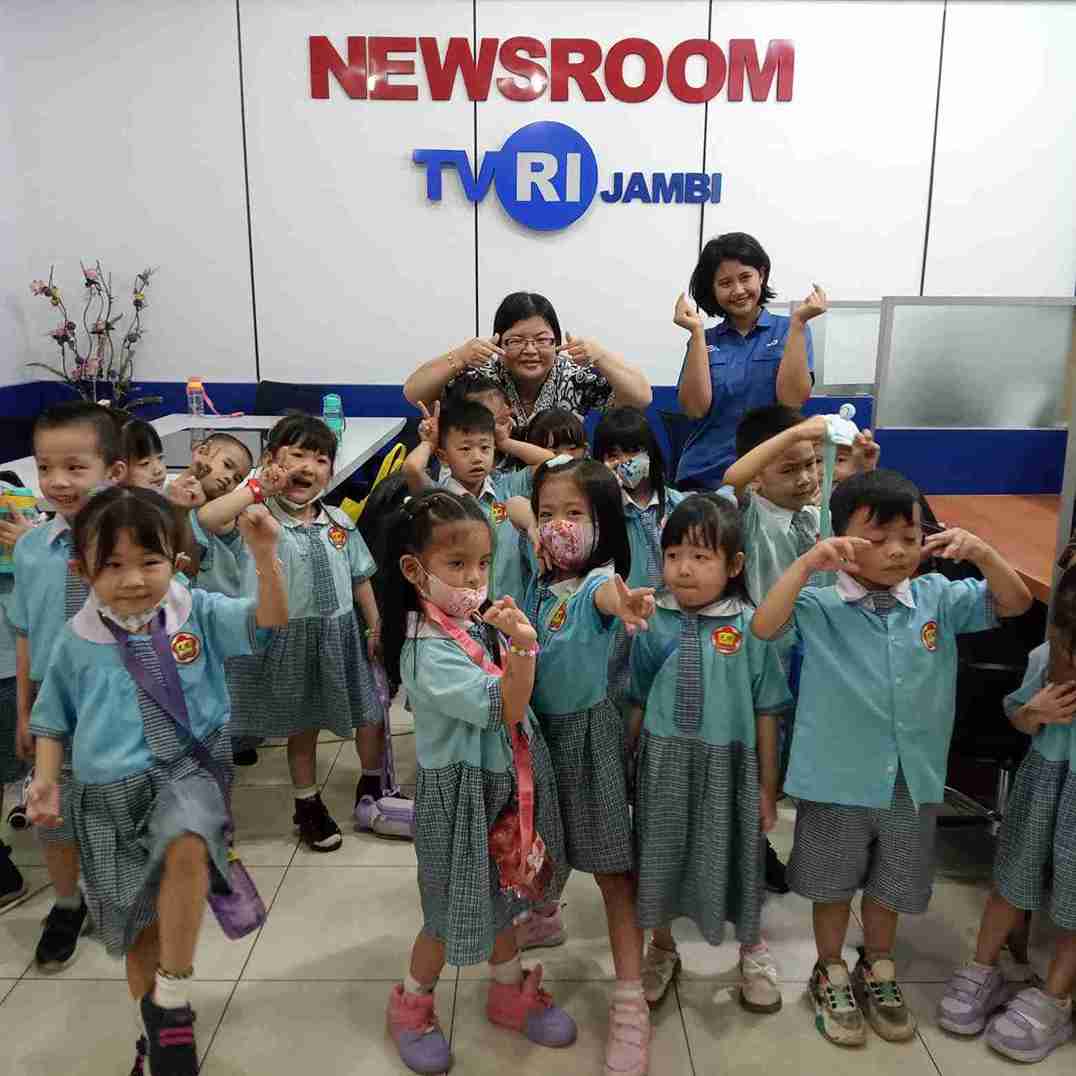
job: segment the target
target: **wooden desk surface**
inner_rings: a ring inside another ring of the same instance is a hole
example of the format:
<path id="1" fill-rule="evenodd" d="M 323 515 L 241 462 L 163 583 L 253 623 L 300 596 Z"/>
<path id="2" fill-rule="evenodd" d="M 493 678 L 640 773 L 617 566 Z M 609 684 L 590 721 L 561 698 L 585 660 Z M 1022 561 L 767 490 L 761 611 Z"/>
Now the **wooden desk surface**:
<path id="1" fill-rule="evenodd" d="M 1035 598 L 1045 603 L 1049 602 L 1056 547 L 1060 497 L 1056 495 L 928 495 L 927 499 L 940 523 L 964 528 L 989 542 L 1018 571 Z"/>

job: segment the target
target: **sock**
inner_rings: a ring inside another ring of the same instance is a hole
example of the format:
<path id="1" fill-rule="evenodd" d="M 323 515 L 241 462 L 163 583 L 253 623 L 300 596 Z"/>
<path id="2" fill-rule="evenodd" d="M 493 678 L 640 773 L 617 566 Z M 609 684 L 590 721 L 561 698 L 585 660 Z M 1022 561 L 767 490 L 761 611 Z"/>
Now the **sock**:
<path id="1" fill-rule="evenodd" d="M 1051 994 L 1044 989 L 1042 992 L 1060 1011 L 1066 1012 L 1070 1012 L 1072 1008 L 1072 1000 L 1070 996 L 1060 997 Z"/>
<path id="2" fill-rule="evenodd" d="M 617 979 L 614 985 L 613 996 L 614 1003 L 618 1001 L 645 1001 L 641 979 L 627 980 Z"/>
<path id="3" fill-rule="evenodd" d="M 189 984 L 193 974 L 193 968 L 178 975 L 172 975 L 158 967 L 155 978 L 155 984 L 153 1000 L 157 1006 L 167 1009 L 177 1009 L 189 1007 Z"/>
<path id="4" fill-rule="evenodd" d="M 302 788 L 298 787 L 294 787 L 294 798 L 297 800 L 307 800 L 315 798 L 318 793 L 317 785 L 311 785 Z"/>
<path id="5" fill-rule="evenodd" d="M 54 901 L 55 906 L 66 911 L 77 911 L 82 906 L 82 895 L 80 891 L 76 889 L 75 895 L 68 897 L 64 897 L 57 894 Z"/>
<path id="6" fill-rule="evenodd" d="M 523 980 L 523 972 L 520 955 L 518 953 L 512 958 L 499 964 L 490 963 L 490 968 L 495 982 L 504 985 L 520 985 Z"/>
<path id="7" fill-rule="evenodd" d="M 437 983 L 437 980 L 428 986 L 418 982 L 408 973 L 404 979 L 404 992 L 411 995 L 418 996 L 425 996 L 433 993 Z"/>

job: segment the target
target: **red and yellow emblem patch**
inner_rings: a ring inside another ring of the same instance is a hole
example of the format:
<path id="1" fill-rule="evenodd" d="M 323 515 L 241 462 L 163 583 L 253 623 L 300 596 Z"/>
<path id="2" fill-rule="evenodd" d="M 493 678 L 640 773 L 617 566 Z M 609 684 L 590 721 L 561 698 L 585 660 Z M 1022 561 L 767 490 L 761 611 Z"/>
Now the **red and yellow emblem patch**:
<path id="1" fill-rule="evenodd" d="M 933 652 L 937 650 L 937 634 L 938 626 L 936 621 L 930 619 L 923 627 L 921 631 L 921 638 L 924 645 L 928 651 Z"/>
<path id="2" fill-rule="evenodd" d="M 720 654 L 731 655 L 737 653 L 742 645 L 742 634 L 737 628 L 731 625 L 723 625 L 713 630 L 712 639 L 714 647 Z"/>
<path id="3" fill-rule="evenodd" d="M 327 535 L 329 542 L 337 549 L 343 549 L 348 540 L 347 533 L 342 527 L 335 525 L 329 528 Z"/>
<path id="4" fill-rule="evenodd" d="M 549 621 L 549 630 L 556 631 L 562 628 L 567 618 L 567 601 L 562 601 L 555 609 Z"/>
<path id="5" fill-rule="evenodd" d="M 179 632 L 171 638 L 171 651 L 177 664 L 191 664 L 199 657 L 201 650 L 201 644 L 198 637 L 188 632 Z"/>
<path id="6" fill-rule="evenodd" d="M 508 519 L 507 507 L 504 503 L 494 501 L 491 506 L 491 515 L 492 519 L 495 524 L 500 524 L 504 522 Z"/>

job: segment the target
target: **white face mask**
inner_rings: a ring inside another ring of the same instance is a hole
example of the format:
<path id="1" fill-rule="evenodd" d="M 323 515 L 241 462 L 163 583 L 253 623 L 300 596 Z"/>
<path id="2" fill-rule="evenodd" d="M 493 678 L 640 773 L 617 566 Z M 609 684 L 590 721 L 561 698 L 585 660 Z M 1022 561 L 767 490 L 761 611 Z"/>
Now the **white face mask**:
<path id="1" fill-rule="evenodd" d="M 487 600 L 488 587 L 484 586 L 476 589 L 450 585 L 431 573 L 423 566 L 427 581 L 427 599 L 449 616 L 460 619 L 467 619 L 477 612 Z"/>
<path id="2" fill-rule="evenodd" d="M 141 612 L 129 614 L 122 614 L 115 611 L 103 603 L 97 602 L 99 614 L 130 633 L 140 631 L 155 618 L 159 611 L 165 607 L 168 597 L 167 592 L 155 606 Z"/>

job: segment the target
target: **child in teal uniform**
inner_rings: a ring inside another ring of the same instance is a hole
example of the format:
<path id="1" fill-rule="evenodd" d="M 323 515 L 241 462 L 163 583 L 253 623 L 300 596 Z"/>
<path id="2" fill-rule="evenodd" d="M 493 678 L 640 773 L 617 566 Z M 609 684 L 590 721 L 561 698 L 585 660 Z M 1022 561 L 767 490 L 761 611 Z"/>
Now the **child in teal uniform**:
<path id="1" fill-rule="evenodd" d="M 31 731 L 37 737 L 35 775 L 28 795 L 30 819 L 43 828 L 68 823 L 76 833 L 92 917 L 110 955 L 125 955 L 129 989 L 141 1010 L 153 1076 L 194 1076 L 197 1063 L 189 989 L 194 955 L 211 878 L 226 889 L 229 876 L 227 838 L 230 747 L 224 729 L 230 708 L 223 667 L 225 657 L 252 652 L 258 629 L 287 622 L 286 595 L 275 554 L 278 526 L 263 508 L 240 522 L 260 572 L 258 601 L 240 601 L 191 590 L 177 580 L 181 528 L 170 503 L 154 491 L 116 488 L 95 496 L 73 521 L 73 555 L 79 572 L 93 588 L 87 602 L 63 628 L 32 713 Z M 72 743 L 73 775 L 71 795 L 62 807 L 58 783 L 67 741 Z"/>
<path id="2" fill-rule="evenodd" d="M 524 609 L 536 627 L 541 648 L 532 701 L 553 760 L 566 839 L 568 867 L 594 874 L 603 895 L 616 974 L 606 1052 L 606 1072 L 640 1076 L 648 1070 L 650 1024 L 641 982 L 642 938 L 635 911 L 632 838 L 625 777 L 626 733 L 623 720 L 609 697 L 608 668 L 610 647 L 619 617 L 630 631 L 644 630 L 655 606 L 652 588 L 629 589 L 623 580 L 630 572 L 630 551 L 619 484 L 606 466 L 594 460 L 558 457 L 536 470 L 532 501 L 544 557 L 553 569 L 530 579 Z"/>
<path id="3" fill-rule="evenodd" d="M 661 531 L 670 514 L 683 499 L 685 494 L 666 486 L 663 455 L 644 413 L 636 408 L 622 407 L 607 412 L 598 423 L 593 437 L 593 456 L 612 470 L 621 486 L 625 518 L 631 554 L 631 570 L 627 580 L 629 586 L 659 587 L 662 583 Z M 610 698 L 625 715 L 629 707 L 627 702 L 631 640 L 621 624 L 616 632 L 611 653 L 609 670 Z M 634 744 L 636 729 L 629 738 Z"/>
<path id="4" fill-rule="evenodd" d="M 575 1024 L 541 988 L 541 966 L 523 974 L 511 921 L 519 903 L 501 888 L 498 866 L 491 856 L 489 834 L 502 811 L 517 800 L 519 787 L 511 738 L 521 729 L 529 742 L 534 782 L 534 825 L 555 861 L 563 858 L 563 840 L 550 757 L 527 706 L 534 679 L 536 632 L 509 597 L 487 604 L 493 533 L 477 499 L 434 488 L 410 499 L 393 522 L 388 545 L 397 556 L 386 566 L 384 637 L 388 677 L 402 681 L 414 711 L 418 767 L 415 846 L 424 925 L 414 944 L 405 981 L 392 987 L 387 1020 L 404 1064 L 419 1073 L 443 1073 L 453 1060 L 434 1011 L 434 989 L 445 962 L 465 966 L 489 959 L 492 977 L 486 1011 L 492 1023 L 520 1032 L 539 1045 L 566 1046 L 575 1039 Z M 508 639 L 505 655 L 493 627 Z"/>
<path id="5" fill-rule="evenodd" d="M 986 1028 L 986 1044 L 1009 1058 L 1023 1062 L 1038 1062 L 1073 1037 L 1072 994 L 1076 984 L 1076 741 L 1076 569 L 1068 558 L 1055 592 L 1047 641 L 1031 653 L 1022 685 L 1003 701 L 1011 724 L 1032 737 L 1031 747 L 1017 773 L 999 836 L 994 871 L 994 887 L 982 916 L 974 959 L 954 973 L 938 1006 L 938 1024 L 954 1034 L 974 1035 Z M 1046 980 L 1029 986 L 1015 995 L 997 965 L 1007 935 L 1024 921 L 1025 912 L 1046 910 L 1059 932 Z"/>
<path id="6" fill-rule="evenodd" d="M 127 468 L 124 484 L 134 487 L 153 489 L 164 494 L 167 475 L 162 442 L 156 430 L 150 423 L 138 418 L 130 418 L 121 425 L 122 452 Z"/>
<path id="7" fill-rule="evenodd" d="M 873 1029 L 886 1040 L 902 1041 L 915 1035 L 916 1019 L 904 1003 L 892 955 L 899 915 L 925 913 L 931 897 L 936 806 L 941 802 L 954 716 L 958 634 L 995 628 L 998 617 L 1020 616 L 1032 603 L 1027 587 L 996 551 L 974 536 L 955 528 L 923 539 L 918 488 L 896 472 L 881 470 L 846 478 L 830 500 L 835 537 L 820 543 L 796 560 L 760 604 L 751 628 L 763 640 L 789 633 L 804 644 L 804 658 L 786 792 L 797 801 L 795 840 L 788 871 L 792 890 L 812 901 L 817 960 L 809 986 L 819 1032 L 842 1046 L 865 1042 L 864 1010 Z M 971 561 L 986 578 L 951 582 L 936 573 L 915 578 L 923 551 L 946 558 Z M 865 948 L 851 977 L 841 955 L 854 895 L 860 889 Z M 816 571 L 837 571 L 837 585 L 813 588 L 808 583 Z"/>
<path id="8" fill-rule="evenodd" d="M 662 534 L 664 588 L 648 632 L 637 637 L 632 648 L 630 696 L 642 725 L 634 811 L 639 924 L 655 930 L 642 975 L 649 1004 L 660 1003 L 680 965 L 670 923 L 680 915 L 693 919 L 708 943 L 721 943 L 726 920 L 735 924 L 741 947 L 741 1004 L 750 1011 L 772 1013 L 781 1007 L 776 964 L 759 932 L 763 887 L 763 836 L 776 824 L 778 715 L 793 702 L 774 646 L 756 639 L 748 629 L 753 609 L 743 581 L 744 556 L 740 518 L 736 508 L 719 494 L 698 494 L 673 511 Z"/>
<path id="9" fill-rule="evenodd" d="M 305 844 L 315 852 L 331 852 L 341 847 L 342 833 L 323 802 L 317 788 L 316 751 L 319 730 L 328 729 L 343 737 L 354 736 L 364 772 L 356 787 L 356 805 L 364 795 L 381 796 L 381 756 L 385 718 L 371 664 L 380 655 L 379 617 L 370 580 L 376 567 L 350 516 L 320 499 L 331 478 L 337 447 L 336 436 L 318 417 L 295 413 L 280 420 L 270 433 L 260 475 L 198 510 L 203 529 L 214 533 L 252 504 L 264 501 L 281 526 L 280 553 L 288 586 L 289 624 L 275 633 L 263 655 L 236 660 L 228 669 L 233 699 L 232 736 L 288 737 L 288 758 L 295 799 L 294 821 Z M 361 610 L 366 639 L 356 613 L 356 603 Z"/>
<path id="10" fill-rule="evenodd" d="M 526 443 L 548 451 L 554 456 L 564 455 L 577 459 L 589 455 L 589 447 L 584 427 L 579 417 L 572 412 L 562 408 L 549 408 L 538 413 L 527 427 Z M 498 490 L 503 498 L 520 497 L 529 500 L 533 489 L 534 467 L 525 466 L 504 475 L 498 479 Z"/>
<path id="11" fill-rule="evenodd" d="M 21 759 L 32 762 L 34 751 L 29 719 L 34 697 L 48 670 L 54 645 L 65 622 L 80 609 L 88 594 L 88 586 L 71 565 L 70 525 L 72 520 L 103 484 L 122 481 L 125 475 L 118 425 L 106 408 L 84 401 L 71 401 L 47 409 L 35 420 L 33 444 L 42 496 L 57 513 L 51 522 L 39 526 L 17 542 L 14 553 L 15 583 L 7 611 L 16 636 L 18 726 L 17 751 Z M 67 965 L 74 957 L 86 917 L 86 905 L 79 892 L 79 853 L 68 810 L 64 809 L 65 824 L 53 830 L 38 829 L 37 836 L 44 846 L 45 861 L 56 896 L 34 956 L 39 969 L 52 972 Z M 67 801 L 69 765 L 64 765 L 60 792 Z"/>

